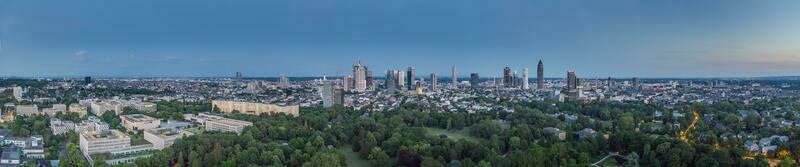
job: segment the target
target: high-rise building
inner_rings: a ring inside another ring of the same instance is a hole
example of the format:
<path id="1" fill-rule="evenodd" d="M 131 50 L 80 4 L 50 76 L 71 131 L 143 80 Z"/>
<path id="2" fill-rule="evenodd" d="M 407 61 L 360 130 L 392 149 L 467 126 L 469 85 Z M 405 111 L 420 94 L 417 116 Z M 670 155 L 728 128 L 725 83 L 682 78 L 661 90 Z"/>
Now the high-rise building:
<path id="1" fill-rule="evenodd" d="M 537 88 L 540 89 L 544 89 L 544 66 L 542 60 L 540 60 L 538 64 L 537 71 Z"/>
<path id="2" fill-rule="evenodd" d="M 289 88 L 290 86 L 290 82 L 288 77 L 287 77 L 283 74 L 281 74 L 279 78 L 278 86 L 281 88 Z"/>
<path id="3" fill-rule="evenodd" d="M 423 82 L 416 82 L 416 86 L 415 86 L 417 94 L 423 94 L 424 89 L 423 89 L 424 87 L 422 83 Z"/>
<path id="4" fill-rule="evenodd" d="M 506 66 L 503 71 L 503 86 L 506 88 L 511 88 L 513 85 L 513 79 L 511 69 L 510 67 Z"/>
<path id="5" fill-rule="evenodd" d="M 365 88 L 368 90 L 373 90 L 375 89 L 375 85 L 373 75 L 373 71 L 367 68 L 366 73 L 366 83 L 367 87 Z"/>
<path id="6" fill-rule="evenodd" d="M 22 100 L 23 92 L 23 88 L 19 86 L 16 86 L 12 88 L 12 93 L 15 99 L 20 100 Z"/>
<path id="7" fill-rule="evenodd" d="M 607 83 L 607 87 L 611 88 L 613 85 L 613 81 L 611 77 L 608 77 L 607 81 L 606 85 Z"/>
<path id="8" fill-rule="evenodd" d="M 387 70 L 385 73 L 384 84 L 384 88 L 388 90 L 394 90 L 398 89 L 397 78 L 396 80 L 397 75 L 394 70 Z"/>
<path id="9" fill-rule="evenodd" d="M 406 82 L 407 90 L 411 90 L 415 89 L 416 84 L 415 83 L 415 68 L 413 67 L 408 67 L 406 74 Z"/>
<path id="10" fill-rule="evenodd" d="M 84 79 L 84 84 L 87 85 L 91 84 L 92 82 L 92 78 L 90 76 L 86 76 Z"/>
<path id="11" fill-rule="evenodd" d="M 479 86 L 479 74 L 477 73 L 471 73 L 470 76 L 470 86 L 473 88 L 478 88 Z"/>
<path id="12" fill-rule="evenodd" d="M 454 64 L 452 67 L 451 84 L 451 88 L 458 88 L 458 81 L 456 67 Z"/>
<path id="13" fill-rule="evenodd" d="M 337 89 L 332 83 L 323 83 L 321 87 L 320 88 L 320 93 L 322 100 L 322 104 L 324 108 L 329 108 L 334 106 L 337 104 L 342 104 L 343 98 L 343 93 L 341 89 Z"/>
<path id="14" fill-rule="evenodd" d="M 362 92 L 366 91 L 367 86 L 366 81 L 366 67 L 362 64 L 360 60 L 353 67 L 353 77 L 354 89 L 352 89 L 356 92 Z"/>
<path id="15" fill-rule="evenodd" d="M 241 72 L 236 72 L 235 75 L 236 79 L 240 81 L 243 79 L 243 76 Z"/>
<path id="16" fill-rule="evenodd" d="M 397 74 L 396 77 L 398 85 L 398 90 L 406 90 L 405 83 L 405 72 L 402 70 L 397 70 L 396 73 Z"/>
<path id="17" fill-rule="evenodd" d="M 578 81 L 578 79 L 576 75 L 575 74 L 574 70 L 568 70 L 567 73 L 567 90 L 570 91 L 577 89 Z"/>
<path id="18" fill-rule="evenodd" d="M 640 89 L 640 79 L 637 77 L 633 77 L 633 84 L 632 82 L 634 89 Z"/>
<path id="19" fill-rule="evenodd" d="M 528 79 L 529 81 L 529 72 L 528 68 L 524 68 L 523 70 L 522 79 L 522 89 L 526 90 L 530 89 Z"/>
<path id="20" fill-rule="evenodd" d="M 351 91 L 351 87 L 353 83 L 352 78 L 352 76 L 348 75 L 346 76 L 345 76 L 342 83 L 342 87 L 344 91 L 349 91 L 347 92 Z"/>
<path id="21" fill-rule="evenodd" d="M 430 77 L 431 77 L 430 91 L 435 91 L 437 87 L 438 82 L 438 78 L 436 74 L 434 73 L 432 73 Z"/>

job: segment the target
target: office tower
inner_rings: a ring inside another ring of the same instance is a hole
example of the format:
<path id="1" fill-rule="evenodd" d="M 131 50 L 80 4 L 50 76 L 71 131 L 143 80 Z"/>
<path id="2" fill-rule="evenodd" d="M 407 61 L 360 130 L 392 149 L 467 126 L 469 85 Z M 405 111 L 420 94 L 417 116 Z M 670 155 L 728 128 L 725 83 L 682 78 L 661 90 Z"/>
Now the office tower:
<path id="1" fill-rule="evenodd" d="M 408 67 L 406 75 L 406 82 L 407 90 L 411 90 L 415 89 L 415 68 L 413 67 Z"/>
<path id="2" fill-rule="evenodd" d="M 87 85 L 91 84 L 92 82 L 92 78 L 90 76 L 86 76 L 84 79 L 84 84 Z"/>
<path id="3" fill-rule="evenodd" d="M 633 77 L 633 85 L 634 89 L 639 89 L 641 85 L 640 84 L 640 79 L 637 77 Z"/>
<path id="4" fill-rule="evenodd" d="M 435 91 L 437 87 L 438 82 L 438 78 L 436 74 L 434 73 L 432 73 L 430 77 L 431 77 L 431 81 L 430 88 L 431 91 Z"/>
<path id="5" fill-rule="evenodd" d="M 456 67 L 454 64 L 452 67 L 451 81 L 452 79 L 451 84 L 451 88 L 458 88 L 458 81 L 457 76 Z"/>
<path id="6" fill-rule="evenodd" d="M 241 72 L 236 72 L 235 75 L 236 79 L 240 81 L 243 79 L 243 76 Z"/>
<path id="7" fill-rule="evenodd" d="M 375 85 L 373 76 L 373 72 L 367 68 L 366 73 L 366 89 L 369 90 L 374 90 Z"/>
<path id="8" fill-rule="evenodd" d="M 613 82 L 612 84 L 613 81 L 611 77 L 608 77 L 607 82 L 607 87 L 609 87 L 609 88 L 613 86 Z"/>
<path id="9" fill-rule="evenodd" d="M 523 70 L 522 79 L 522 89 L 527 90 L 531 87 L 529 87 L 529 81 L 528 83 L 529 77 L 529 72 L 528 68 L 524 68 Z"/>
<path id="10" fill-rule="evenodd" d="M 360 60 L 353 67 L 353 82 L 354 84 L 353 91 L 358 92 L 362 92 L 366 91 L 367 84 L 366 83 L 366 67 L 362 64 Z"/>
<path id="11" fill-rule="evenodd" d="M 344 91 L 351 91 L 351 85 L 353 84 L 352 77 L 353 76 L 348 75 L 346 76 L 345 76 L 342 83 L 342 87 Z"/>
<path id="12" fill-rule="evenodd" d="M 479 86 L 479 74 L 477 73 L 471 73 L 470 76 L 470 86 L 473 88 L 478 88 Z"/>
<path id="13" fill-rule="evenodd" d="M 329 108 L 334 106 L 337 104 L 341 104 L 341 100 L 337 101 L 339 97 L 338 95 L 342 95 L 342 92 L 336 92 L 339 91 L 332 83 L 323 83 L 320 89 L 320 95 L 322 99 L 324 108 Z"/>
<path id="14" fill-rule="evenodd" d="M 544 89 L 544 68 L 542 60 L 540 60 L 538 64 L 537 71 L 537 88 L 540 89 Z"/>
<path id="15" fill-rule="evenodd" d="M 384 81 L 385 79 L 384 87 L 388 90 L 393 90 L 398 89 L 397 79 L 396 78 L 397 76 L 394 70 L 388 70 L 385 72 L 385 76 Z"/>
<path id="16" fill-rule="evenodd" d="M 503 85 L 505 88 L 509 88 L 512 87 L 513 78 L 511 72 L 511 68 L 507 66 L 506 66 L 503 71 Z"/>
<path id="17" fill-rule="evenodd" d="M 578 81 L 577 77 L 575 74 L 574 70 L 568 70 L 567 75 L 567 90 L 570 91 L 577 89 Z"/>
<path id="18" fill-rule="evenodd" d="M 402 70 L 397 70 L 396 72 L 397 76 L 398 90 L 406 90 L 405 81 L 405 72 Z"/>
<path id="19" fill-rule="evenodd" d="M 279 81 L 278 86 L 281 88 L 289 88 L 290 86 L 289 80 L 288 77 L 287 77 L 283 74 L 281 74 L 279 78 Z"/>

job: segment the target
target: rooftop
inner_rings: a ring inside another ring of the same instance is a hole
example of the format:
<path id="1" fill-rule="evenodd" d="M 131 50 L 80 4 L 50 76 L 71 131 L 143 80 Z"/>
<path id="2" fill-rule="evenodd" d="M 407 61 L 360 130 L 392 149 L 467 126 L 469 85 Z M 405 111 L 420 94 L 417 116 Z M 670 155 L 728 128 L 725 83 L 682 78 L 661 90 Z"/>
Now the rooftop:
<path id="1" fill-rule="evenodd" d="M 140 114 L 134 114 L 130 115 L 124 115 L 120 116 L 120 118 L 126 121 L 133 122 L 146 122 L 155 121 L 156 119 L 152 117 L 146 115 Z"/>

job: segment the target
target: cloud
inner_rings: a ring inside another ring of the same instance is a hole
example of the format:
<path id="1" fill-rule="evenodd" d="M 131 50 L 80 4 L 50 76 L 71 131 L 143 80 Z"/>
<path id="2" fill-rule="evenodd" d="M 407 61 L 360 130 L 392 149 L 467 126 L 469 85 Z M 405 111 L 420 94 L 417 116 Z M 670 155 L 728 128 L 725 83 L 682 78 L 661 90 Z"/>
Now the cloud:
<path id="1" fill-rule="evenodd" d="M 81 50 L 75 53 L 75 55 L 79 57 L 78 58 L 81 63 L 85 63 L 88 62 L 88 57 L 86 56 L 86 52 L 85 50 Z"/>

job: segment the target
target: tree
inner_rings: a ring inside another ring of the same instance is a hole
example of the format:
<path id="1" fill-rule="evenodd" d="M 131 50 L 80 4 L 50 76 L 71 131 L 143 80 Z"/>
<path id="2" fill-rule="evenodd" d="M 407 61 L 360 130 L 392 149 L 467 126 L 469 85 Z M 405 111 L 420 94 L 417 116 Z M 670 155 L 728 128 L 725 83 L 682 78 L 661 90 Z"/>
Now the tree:
<path id="1" fill-rule="evenodd" d="M 321 166 L 330 167 L 343 167 L 343 156 L 342 158 L 339 154 L 333 153 L 321 153 L 312 157 L 310 161 L 303 164 L 302 166 L 305 167 L 323 167 Z"/>
<path id="2" fill-rule="evenodd" d="M 379 147 L 374 147 L 371 152 L 368 158 L 374 167 L 375 166 L 388 166 L 390 157 Z"/>
<path id="3" fill-rule="evenodd" d="M 87 167 L 88 163 L 82 154 L 77 145 L 73 143 L 68 143 L 66 149 L 67 153 L 67 157 L 62 160 L 59 164 L 59 166 L 64 167 Z"/>
<path id="4" fill-rule="evenodd" d="M 361 140 L 360 145 L 359 154 L 362 158 L 366 158 L 369 156 L 371 149 L 372 148 L 376 146 L 377 146 L 377 141 L 373 133 L 368 131 L 366 137 Z"/>
<path id="5" fill-rule="evenodd" d="M 616 124 L 617 124 L 618 129 L 622 131 L 632 131 L 635 127 L 633 117 L 629 115 L 627 115 L 618 119 Z"/>
<path id="6" fill-rule="evenodd" d="M 795 162 L 794 160 L 789 157 L 787 157 L 780 161 L 780 164 L 779 162 L 778 167 L 794 167 L 796 163 Z"/>

